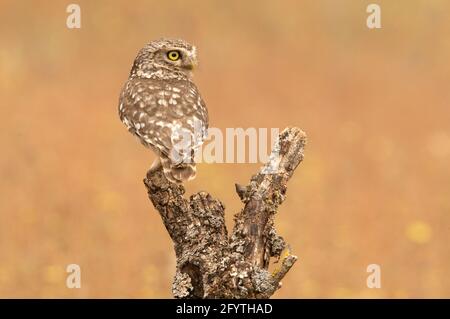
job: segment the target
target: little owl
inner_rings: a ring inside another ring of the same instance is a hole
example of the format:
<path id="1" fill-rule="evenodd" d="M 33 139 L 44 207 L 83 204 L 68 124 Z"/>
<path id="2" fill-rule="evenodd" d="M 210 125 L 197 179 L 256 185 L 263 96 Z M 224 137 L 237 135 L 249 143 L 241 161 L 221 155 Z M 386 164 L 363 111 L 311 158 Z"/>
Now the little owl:
<path id="1" fill-rule="evenodd" d="M 161 39 L 150 43 L 140 50 L 133 64 L 129 77 L 122 90 L 119 103 L 119 115 L 129 132 L 138 137 L 142 144 L 155 152 L 159 159 L 153 166 L 161 164 L 165 175 L 168 180 L 179 183 L 194 178 L 196 173 L 194 158 L 196 152 L 202 144 L 207 135 L 208 121 L 208 115 L 206 107 L 196 86 L 192 81 L 192 70 L 197 64 L 196 48 L 183 40 L 175 39 Z"/>

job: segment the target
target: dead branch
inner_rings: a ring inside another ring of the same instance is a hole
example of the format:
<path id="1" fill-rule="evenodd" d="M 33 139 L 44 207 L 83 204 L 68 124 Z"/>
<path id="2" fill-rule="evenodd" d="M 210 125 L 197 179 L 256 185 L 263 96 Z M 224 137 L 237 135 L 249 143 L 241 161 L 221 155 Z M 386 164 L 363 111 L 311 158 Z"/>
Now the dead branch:
<path id="1" fill-rule="evenodd" d="M 175 298 L 269 298 L 280 286 L 283 278 L 298 258 L 291 254 L 284 240 L 276 233 L 273 220 L 279 206 L 285 199 L 288 181 L 303 158 L 303 152 L 306 141 L 306 134 L 300 129 L 293 127 L 285 129 L 280 135 L 278 142 L 273 149 L 269 162 L 264 165 L 258 174 L 254 175 L 247 186 L 236 185 L 236 190 L 244 205 L 242 211 L 235 215 L 235 224 L 231 236 L 228 236 L 224 218 L 224 205 L 206 192 L 200 192 L 191 196 L 188 200 L 184 198 L 185 187 L 170 182 L 165 178 L 160 166 L 149 170 L 144 181 L 150 199 L 162 218 L 164 224 L 174 244 L 177 261 L 177 267 L 172 289 Z M 281 259 L 280 266 L 272 273 L 267 272 L 271 256 Z"/>

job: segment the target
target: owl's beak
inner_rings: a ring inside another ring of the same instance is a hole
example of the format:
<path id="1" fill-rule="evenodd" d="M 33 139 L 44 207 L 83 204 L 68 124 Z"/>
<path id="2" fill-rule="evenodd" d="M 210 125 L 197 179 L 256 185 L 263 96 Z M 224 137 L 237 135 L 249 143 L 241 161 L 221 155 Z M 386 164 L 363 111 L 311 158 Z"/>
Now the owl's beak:
<path id="1" fill-rule="evenodd" d="M 198 63 L 196 54 L 196 50 L 194 46 L 194 49 L 188 53 L 190 54 L 187 55 L 186 68 L 189 70 L 194 70 L 196 67 L 197 69 Z"/>
<path id="2" fill-rule="evenodd" d="M 185 65 L 185 69 L 186 69 L 190 71 L 194 70 L 195 66 L 194 64 L 190 63 L 189 63 Z"/>
<path id="3" fill-rule="evenodd" d="M 187 60 L 185 65 L 186 69 L 191 70 L 193 70 L 198 66 L 197 61 L 195 57 L 189 56 L 187 59 Z"/>

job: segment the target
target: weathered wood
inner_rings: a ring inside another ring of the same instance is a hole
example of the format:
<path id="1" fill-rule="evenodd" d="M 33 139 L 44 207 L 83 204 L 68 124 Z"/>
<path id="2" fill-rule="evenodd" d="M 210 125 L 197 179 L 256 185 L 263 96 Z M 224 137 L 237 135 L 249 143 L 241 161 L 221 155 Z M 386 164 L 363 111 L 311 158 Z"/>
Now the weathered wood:
<path id="1" fill-rule="evenodd" d="M 298 128 L 287 128 L 280 134 L 278 143 L 274 147 L 270 159 L 255 176 L 251 178 L 250 184 L 246 186 L 236 185 L 236 190 L 244 205 L 242 211 L 235 215 L 235 224 L 231 236 L 228 236 L 224 218 L 224 205 L 205 191 L 192 195 L 188 200 L 183 197 L 185 190 L 183 186 L 169 182 L 165 177 L 160 166 L 150 169 L 144 181 L 150 199 L 162 218 L 164 224 L 174 244 L 177 261 L 176 273 L 173 284 L 173 293 L 176 298 L 269 298 L 280 286 L 281 281 L 297 259 L 289 250 L 284 240 L 276 233 L 273 220 L 279 206 L 285 199 L 288 181 L 303 158 L 303 152 L 306 141 L 306 134 Z M 267 271 L 271 257 L 281 258 L 280 266 L 271 274 Z"/>

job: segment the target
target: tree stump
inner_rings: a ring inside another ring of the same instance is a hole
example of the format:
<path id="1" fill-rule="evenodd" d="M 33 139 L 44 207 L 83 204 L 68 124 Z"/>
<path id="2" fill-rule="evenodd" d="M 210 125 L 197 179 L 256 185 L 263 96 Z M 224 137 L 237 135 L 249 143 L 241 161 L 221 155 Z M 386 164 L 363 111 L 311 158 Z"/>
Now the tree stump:
<path id="1" fill-rule="evenodd" d="M 278 235 L 274 227 L 274 216 L 279 206 L 285 199 L 288 181 L 303 158 L 307 135 L 299 128 L 291 127 L 285 129 L 280 135 L 273 149 L 269 160 L 246 186 L 236 185 L 236 190 L 245 207 L 235 215 L 235 224 L 230 237 L 225 226 L 223 203 L 206 192 L 200 192 L 190 196 L 189 200 L 184 198 L 185 188 L 181 185 L 169 182 L 165 177 L 160 166 L 149 170 L 144 181 L 150 200 L 159 213 L 170 236 L 173 241 L 177 260 L 176 272 L 172 288 L 174 298 L 269 298 L 281 285 L 281 281 L 296 261 L 297 257 L 291 253 L 284 239 Z M 278 267 L 272 272 L 267 271 L 271 256 L 278 259 Z"/>

